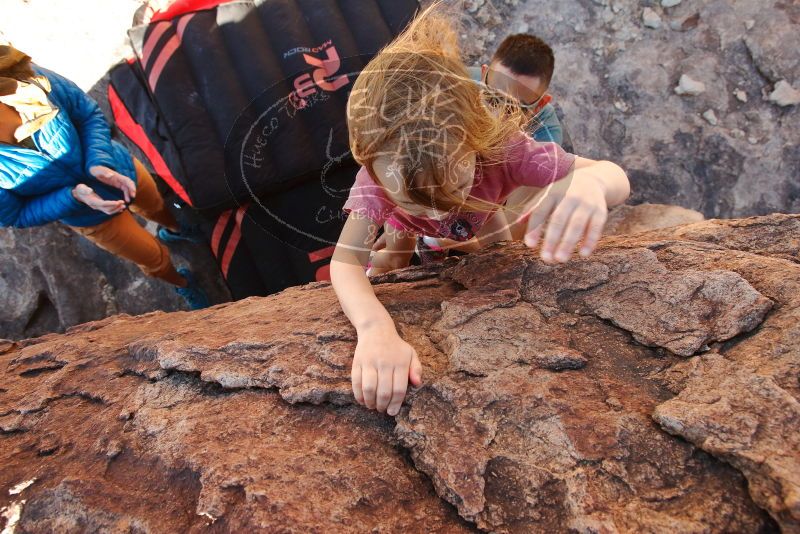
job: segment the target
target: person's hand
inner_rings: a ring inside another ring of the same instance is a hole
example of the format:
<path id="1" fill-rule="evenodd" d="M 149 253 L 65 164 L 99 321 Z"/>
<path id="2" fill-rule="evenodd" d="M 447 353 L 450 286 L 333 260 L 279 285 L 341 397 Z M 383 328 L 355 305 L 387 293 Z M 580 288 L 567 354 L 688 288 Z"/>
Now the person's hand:
<path id="1" fill-rule="evenodd" d="M 394 270 L 403 268 L 408 266 L 410 261 L 410 256 L 407 251 L 395 252 L 390 252 L 387 248 L 383 248 L 372 254 L 370 261 L 370 266 L 367 272 L 367 276 L 374 276 L 386 273 Z"/>
<path id="2" fill-rule="evenodd" d="M 415 350 L 398 335 L 392 324 L 387 326 L 375 326 L 358 333 L 358 340 L 354 357 L 351 376 L 353 392 L 357 402 L 371 409 L 394 416 L 398 414 L 406 394 L 409 379 L 414 386 L 421 386 L 421 364 Z"/>
<path id="3" fill-rule="evenodd" d="M 126 203 L 132 202 L 136 195 L 136 185 L 130 178 L 119 173 L 107 167 L 98 165 L 90 167 L 89 171 L 92 176 L 101 182 L 121 190 L 123 193 Z"/>
<path id="4" fill-rule="evenodd" d="M 564 262 L 568 261 L 580 241 L 580 255 L 585 258 L 593 252 L 600 238 L 607 219 L 608 211 L 605 191 L 602 182 L 585 169 L 576 172 L 571 180 L 565 179 L 553 184 L 539 205 L 530 213 L 524 239 L 526 246 L 535 247 L 539 242 L 547 220 L 544 242 L 541 249 L 541 258 L 545 263 Z"/>
<path id="5" fill-rule="evenodd" d="M 75 199 L 95 210 L 111 215 L 118 214 L 125 210 L 125 202 L 121 200 L 116 201 L 104 200 L 98 195 L 88 186 L 84 184 L 79 184 L 72 190 L 72 194 Z"/>

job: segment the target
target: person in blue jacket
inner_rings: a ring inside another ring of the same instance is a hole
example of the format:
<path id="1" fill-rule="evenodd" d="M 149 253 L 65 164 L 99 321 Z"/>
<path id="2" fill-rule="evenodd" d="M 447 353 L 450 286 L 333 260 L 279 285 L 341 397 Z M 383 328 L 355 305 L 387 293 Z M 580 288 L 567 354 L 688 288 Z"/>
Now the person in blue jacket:
<path id="1" fill-rule="evenodd" d="M 60 221 L 106 250 L 134 262 L 147 274 L 171 283 L 193 309 L 207 307 L 208 299 L 187 268 L 176 270 L 166 247 L 136 222 L 130 211 L 163 225 L 158 235 L 164 240 L 174 240 L 180 237 L 178 224 L 167 210 L 151 175 L 123 146 L 111 140 L 110 129 L 98 104 L 72 82 L 49 70 L 33 65 L 30 57 L 9 45 L 0 47 L 0 226 L 26 228 Z"/>

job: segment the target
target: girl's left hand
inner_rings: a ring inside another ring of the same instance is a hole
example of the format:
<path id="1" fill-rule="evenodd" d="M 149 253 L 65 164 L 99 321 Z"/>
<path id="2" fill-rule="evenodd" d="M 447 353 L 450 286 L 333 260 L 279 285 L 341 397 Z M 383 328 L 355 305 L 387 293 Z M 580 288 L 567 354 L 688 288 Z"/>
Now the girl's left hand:
<path id="1" fill-rule="evenodd" d="M 410 264 L 410 254 L 403 251 L 399 252 L 392 252 L 385 248 L 374 253 L 373 253 L 370 259 L 370 266 L 367 272 L 367 276 L 375 276 L 406 267 Z"/>
<path id="2" fill-rule="evenodd" d="M 135 199 L 136 193 L 136 185 L 130 178 L 119 173 L 107 167 L 98 165 L 90 168 L 89 170 L 93 177 L 101 182 L 116 188 L 120 189 L 123 193 L 126 203 L 130 203 Z"/>
<path id="3" fill-rule="evenodd" d="M 580 255 L 585 258 L 592 253 L 600 238 L 607 219 L 608 212 L 605 189 L 601 180 L 593 174 L 589 168 L 575 170 L 572 178 L 566 178 L 552 185 L 540 203 L 530 215 L 525 235 L 525 244 L 530 247 L 536 246 L 540 240 L 545 221 L 547 221 L 544 243 L 541 250 L 541 258 L 546 263 L 567 262 L 580 241 Z"/>

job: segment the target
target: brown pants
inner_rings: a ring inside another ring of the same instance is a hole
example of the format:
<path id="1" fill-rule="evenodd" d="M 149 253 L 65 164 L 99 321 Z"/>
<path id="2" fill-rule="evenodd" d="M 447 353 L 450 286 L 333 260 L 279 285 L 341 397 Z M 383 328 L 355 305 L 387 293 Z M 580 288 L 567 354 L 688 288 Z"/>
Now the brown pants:
<path id="1" fill-rule="evenodd" d="M 137 180 L 137 189 L 134 201 L 130 206 L 130 211 L 125 211 L 98 225 L 90 227 L 72 227 L 72 229 L 108 252 L 136 263 L 145 274 L 164 280 L 176 286 L 185 286 L 185 279 L 177 273 L 172 263 L 168 249 L 151 234 L 138 224 L 131 212 L 173 230 L 177 229 L 178 225 L 173 216 L 165 209 L 163 200 L 150 173 L 145 169 L 141 162 L 134 158 Z"/>

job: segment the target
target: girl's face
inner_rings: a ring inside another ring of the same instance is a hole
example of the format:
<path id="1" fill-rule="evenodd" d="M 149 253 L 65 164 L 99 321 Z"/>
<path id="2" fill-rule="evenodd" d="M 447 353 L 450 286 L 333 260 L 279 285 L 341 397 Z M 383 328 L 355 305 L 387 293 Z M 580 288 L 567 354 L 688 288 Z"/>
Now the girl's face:
<path id="1" fill-rule="evenodd" d="M 419 205 L 412 201 L 407 194 L 405 180 L 400 170 L 400 166 L 395 163 L 396 158 L 390 154 L 377 157 L 373 165 L 374 170 L 384 187 L 384 191 L 389 199 L 409 215 L 439 220 L 444 218 L 448 215 L 447 211 L 434 209 Z M 444 188 L 446 192 L 459 198 L 464 202 L 469 195 L 475 178 L 476 152 L 461 149 L 441 165 L 445 166 L 447 179 Z"/>

